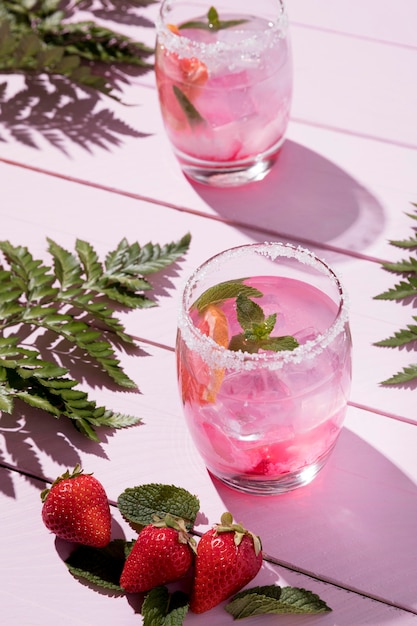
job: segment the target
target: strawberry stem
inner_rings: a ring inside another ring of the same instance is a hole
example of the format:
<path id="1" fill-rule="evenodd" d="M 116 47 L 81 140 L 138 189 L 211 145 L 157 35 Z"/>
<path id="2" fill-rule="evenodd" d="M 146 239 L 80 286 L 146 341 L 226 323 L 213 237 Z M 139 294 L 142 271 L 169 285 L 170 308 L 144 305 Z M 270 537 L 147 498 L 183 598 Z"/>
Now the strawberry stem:
<path id="1" fill-rule="evenodd" d="M 222 513 L 220 525 L 219 523 L 214 526 L 216 533 L 234 532 L 234 542 L 237 547 L 239 546 L 245 536 L 249 536 L 253 542 L 255 553 L 257 555 L 261 552 L 262 548 L 260 537 L 248 530 L 238 523 L 233 523 L 233 515 L 229 512 Z"/>

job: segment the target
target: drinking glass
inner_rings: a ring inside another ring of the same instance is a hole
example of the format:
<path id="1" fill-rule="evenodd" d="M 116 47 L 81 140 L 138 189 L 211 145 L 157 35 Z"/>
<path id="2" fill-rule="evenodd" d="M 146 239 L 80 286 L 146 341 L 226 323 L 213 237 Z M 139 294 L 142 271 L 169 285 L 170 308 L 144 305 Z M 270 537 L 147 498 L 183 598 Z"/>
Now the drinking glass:
<path id="1" fill-rule="evenodd" d="M 221 186 L 232 186 L 262 179 L 270 170 L 283 143 L 289 117 L 292 89 L 292 67 L 287 15 L 283 0 L 257 0 L 252 13 L 248 13 L 239 0 L 222 0 L 214 7 L 205 0 L 163 0 L 156 25 L 157 37 L 155 67 L 160 106 L 166 131 L 184 173 L 193 179 L 206 184 Z"/>
<path id="2" fill-rule="evenodd" d="M 274 494 L 283 493 L 309 483 L 324 465 L 336 443 L 344 421 L 351 381 L 351 341 L 345 292 L 335 272 L 311 251 L 287 244 L 267 243 L 246 245 L 222 252 L 201 265 L 187 280 L 181 302 L 176 346 L 178 381 L 186 421 L 193 440 L 209 471 L 229 486 L 253 494 Z"/>

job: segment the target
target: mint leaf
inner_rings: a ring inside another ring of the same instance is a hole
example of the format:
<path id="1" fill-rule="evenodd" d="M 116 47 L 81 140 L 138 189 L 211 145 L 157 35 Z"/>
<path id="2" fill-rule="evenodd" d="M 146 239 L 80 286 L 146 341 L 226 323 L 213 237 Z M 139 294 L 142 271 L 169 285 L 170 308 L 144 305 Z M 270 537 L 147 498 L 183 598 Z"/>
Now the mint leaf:
<path id="1" fill-rule="evenodd" d="M 226 611 L 230 613 L 235 619 L 241 619 L 258 615 L 269 614 L 314 614 L 327 612 L 331 610 L 324 601 L 319 598 L 319 596 L 307 590 L 301 588 L 287 587 L 282 588 L 274 585 L 251 588 L 243 591 L 234 596 L 232 600 L 225 607 Z"/>
<path id="2" fill-rule="evenodd" d="M 240 292 L 236 299 L 236 309 L 238 322 L 245 331 L 250 331 L 255 327 L 259 328 L 263 323 L 265 319 L 265 316 L 261 307 L 250 299 L 245 295 Z M 275 322 L 274 321 L 269 332 L 273 329 Z M 256 332 L 254 332 L 255 336 Z"/>
<path id="3" fill-rule="evenodd" d="M 153 588 L 146 596 L 142 606 L 143 626 L 182 626 L 185 617 L 188 611 L 188 597 L 184 592 L 176 591 L 171 594 L 165 586 Z"/>
<path id="4" fill-rule="evenodd" d="M 204 119 L 199 112 L 185 94 L 175 85 L 172 86 L 174 94 L 178 102 L 191 127 L 206 123 Z"/>
<path id="5" fill-rule="evenodd" d="M 179 29 L 201 29 L 213 32 L 223 29 L 230 28 L 244 23 L 248 21 L 247 19 L 220 20 L 217 10 L 212 6 L 207 13 L 207 22 L 196 20 L 194 20 L 182 23 L 179 27 Z"/>
<path id="6" fill-rule="evenodd" d="M 265 350 L 269 350 L 277 352 L 282 351 L 291 351 L 300 345 L 298 342 L 293 336 L 289 336 L 269 337 L 268 339 L 261 342 L 261 348 Z"/>
<path id="7" fill-rule="evenodd" d="M 297 340 L 293 336 L 270 337 L 270 333 L 274 330 L 277 316 L 276 312 L 266 317 L 261 307 L 256 303 L 251 300 L 244 294 L 240 293 L 236 299 L 236 311 L 238 321 L 244 332 L 232 337 L 228 347 L 229 350 L 237 351 L 239 350 L 250 353 L 256 353 L 260 350 L 269 350 L 277 352 L 283 350 L 293 350 L 299 345 Z"/>
<path id="8" fill-rule="evenodd" d="M 192 308 L 197 308 L 200 313 L 208 304 L 218 304 L 230 298 L 237 298 L 240 294 L 256 298 L 260 298 L 264 294 L 255 288 L 245 284 L 242 282 L 244 279 L 232 280 L 220 283 L 211 287 L 201 294 L 198 299 L 194 303 Z"/>
<path id="9" fill-rule="evenodd" d="M 70 572 L 75 576 L 102 588 L 123 592 L 119 584 L 121 574 L 126 558 L 132 547 L 134 542 L 127 542 L 121 539 L 112 540 L 105 548 L 95 548 L 88 546 L 78 546 L 65 561 Z"/>
<path id="10" fill-rule="evenodd" d="M 185 522 L 187 530 L 192 530 L 196 517 L 200 507 L 199 499 L 184 489 L 173 485 L 167 485 L 155 483 L 152 483 L 125 489 L 119 496 L 118 501 L 118 507 L 124 517 L 130 522 L 136 525 L 143 526 L 150 524 L 153 520 L 154 515 L 163 518 L 168 514 L 183 519 Z"/>

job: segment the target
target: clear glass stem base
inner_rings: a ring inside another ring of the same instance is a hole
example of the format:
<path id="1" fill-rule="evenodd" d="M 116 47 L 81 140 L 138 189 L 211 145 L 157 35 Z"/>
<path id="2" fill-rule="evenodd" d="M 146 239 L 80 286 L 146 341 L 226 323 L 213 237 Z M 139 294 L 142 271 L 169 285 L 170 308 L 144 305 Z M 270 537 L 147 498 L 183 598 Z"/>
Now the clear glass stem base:
<path id="1" fill-rule="evenodd" d="M 277 158 L 281 147 L 284 141 L 283 136 L 276 145 L 266 153 L 253 159 L 247 159 L 233 163 L 211 162 L 205 162 L 197 159 L 193 159 L 182 153 L 176 151 L 176 155 L 179 161 L 184 174 L 190 179 L 203 184 L 214 187 L 234 187 L 263 180 L 271 170 Z"/>
<path id="2" fill-rule="evenodd" d="M 334 447 L 334 444 L 329 450 L 312 464 L 304 467 L 297 471 L 284 474 L 281 477 L 269 480 L 264 477 L 261 479 L 254 479 L 247 475 L 226 476 L 209 468 L 211 474 L 223 483 L 235 490 L 253 495 L 263 495 L 268 496 L 284 494 L 307 485 L 311 483 L 326 463 Z"/>

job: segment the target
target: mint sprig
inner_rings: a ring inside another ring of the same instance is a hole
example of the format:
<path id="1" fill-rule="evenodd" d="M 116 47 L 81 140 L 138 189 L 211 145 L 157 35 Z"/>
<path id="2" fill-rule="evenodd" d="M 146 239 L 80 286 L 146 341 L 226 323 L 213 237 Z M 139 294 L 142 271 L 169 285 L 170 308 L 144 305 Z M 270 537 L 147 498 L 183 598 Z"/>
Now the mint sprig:
<path id="1" fill-rule="evenodd" d="M 401 276 L 401 280 L 388 290 L 374 297 L 377 300 L 389 300 L 398 302 L 415 304 L 417 300 L 417 256 L 415 255 L 400 261 L 383 263 L 382 268 L 387 271 Z M 417 325 L 412 323 L 387 338 L 376 342 L 374 346 L 393 348 L 401 348 L 408 346 L 410 350 L 417 350 Z M 384 385 L 408 385 L 413 382 L 417 381 L 417 363 L 413 363 L 380 383 Z M 417 253 L 417 228 L 413 227 L 414 235 L 405 240 L 392 240 L 388 242 L 393 246 Z M 413 213 L 406 213 L 412 220 L 417 220 L 417 210 Z M 417 323 L 417 316 L 412 316 L 413 321 Z M 417 203 L 412 205 L 417 207 Z"/>
<path id="2" fill-rule="evenodd" d="M 180 30 L 187 29 L 201 29 L 213 32 L 237 26 L 247 22 L 249 20 L 245 19 L 221 20 L 220 19 L 217 11 L 212 5 L 207 13 L 207 21 L 193 20 L 182 23 L 179 27 Z"/>
<path id="3" fill-rule="evenodd" d="M 263 293 L 257 289 L 243 283 L 243 279 L 235 279 L 217 284 L 203 292 L 192 306 L 201 314 L 208 305 L 218 305 L 228 299 L 236 299 L 236 308 L 237 320 L 244 331 L 232 337 L 228 346 L 228 350 L 256 353 L 260 350 L 270 350 L 276 352 L 285 350 L 292 351 L 300 344 L 293 336 L 288 335 L 275 337 L 270 337 L 276 323 L 277 313 L 272 314 L 266 317 L 260 305 L 254 302 L 248 297 L 263 298 Z"/>
<path id="4" fill-rule="evenodd" d="M 250 353 L 256 353 L 260 350 L 270 350 L 276 352 L 284 350 L 293 350 L 299 345 L 297 340 L 291 336 L 270 337 L 271 333 L 274 329 L 277 317 L 276 313 L 270 315 L 266 317 L 261 307 L 256 303 L 251 300 L 244 294 L 240 293 L 236 299 L 236 305 L 237 319 L 243 330 L 243 333 L 233 336 L 228 347 L 231 350 L 240 350 Z"/>
<path id="5" fill-rule="evenodd" d="M 247 589 L 235 595 L 231 601 L 225 607 L 226 611 L 230 613 L 235 620 L 259 615 L 272 614 L 315 614 L 328 612 L 332 610 L 319 596 L 305 589 L 292 587 L 282 587 L 275 585 L 261 586 Z"/>

